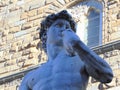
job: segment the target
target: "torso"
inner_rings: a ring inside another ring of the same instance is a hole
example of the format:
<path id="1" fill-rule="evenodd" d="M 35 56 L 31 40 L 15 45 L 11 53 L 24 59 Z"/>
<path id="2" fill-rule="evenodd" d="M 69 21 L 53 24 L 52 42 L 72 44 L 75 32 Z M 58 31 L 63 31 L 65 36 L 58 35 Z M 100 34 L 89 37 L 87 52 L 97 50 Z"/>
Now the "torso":
<path id="1" fill-rule="evenodd" d="M 31 80 L 29 78 L 29 86 L 32 85 L 33 85 L 32 90 L 86 90 L 86 88 L 88 80 L 88 75 L 85 71 L 84 67 L 84 63 L 82 62 L 78 56 L 71 57 L 66 55 L 66 54 L 63 53 L 65 52 L 61 52 L 55 59 L 56 60 L 52 60 L 43 65 L 42 67 L 37 69 L 35 74 L 35 72 L 34 72 L 31 78 Z M 33 81 L 32 79 L 33 77 L 34 79 Z M 36 83 L 37 81 L 37 85 Z"/>

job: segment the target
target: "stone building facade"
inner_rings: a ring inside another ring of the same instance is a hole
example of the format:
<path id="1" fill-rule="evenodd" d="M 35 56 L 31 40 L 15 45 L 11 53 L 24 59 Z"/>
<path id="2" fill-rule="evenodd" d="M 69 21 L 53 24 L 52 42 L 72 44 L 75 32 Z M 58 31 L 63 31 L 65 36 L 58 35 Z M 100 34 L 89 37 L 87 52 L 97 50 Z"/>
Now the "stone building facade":
<path id="1" fill-rule="evenodd" d="M 18 90 L 19 85 L 23 76 L 29 71 L 34 69 L 41 65 L 43 63 L 45 63 L 47 58 L 44 52 L 41 47 L 41 42 L 39 38 L 39 34 L 40 23 L 47 15 L 60 11 L 64 9 L 68 10 L 74 17 L 78 25 L 78 30 L 80 29 L 82 24 L 88 25 L 92 25 L 98 27 L 94 30 L 98 30 L 99 31 L 94 31 L 86 29 L 87 26 L 83 26 L 82 28 L 86 28 L 80 32 L 85 33 L 85 36 L 81 37 L 81 34 L 80 36 L 86 44 L 91 45 L 91 41 L 95 38 L 99 38 L 94 41 L 98 43 L 96 43 L 89 47 L 92 49 L 103 58 L 110 64 L 113 70 L 114 74 L 114 78 L 112 82 L 108 84 L 102 84 L 91 78 L 90 79 L 88 87 L 88 90 L 119 90 L 120 88 L 120 34 L 120 0 L 0 0 L 0 90 Z M 91 32 L 99 36 L 92 38 L 90 32 L 91 34 Z M 94 15 L 89 13 L 91 13 L 91 12 L 95 13 Z M 96 25 L 96 23 L 94 19 L 96 19 L 97 23 Z M 95 16 L 96 18 L 93 17 Z M 79 36 L 79 31 L 78 34 Z"/>

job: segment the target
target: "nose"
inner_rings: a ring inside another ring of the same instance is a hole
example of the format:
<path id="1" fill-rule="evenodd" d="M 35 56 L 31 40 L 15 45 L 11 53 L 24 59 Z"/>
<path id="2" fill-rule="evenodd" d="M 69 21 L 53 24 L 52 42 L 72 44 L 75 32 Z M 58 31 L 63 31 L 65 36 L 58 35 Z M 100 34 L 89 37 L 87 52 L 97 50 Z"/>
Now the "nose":
<path id="1" fill-rule="evenodd" d="M 62 28 L 61 32 L 62 30 L 62 32 L 68 29 L 68 26 L 67 28 L 65 24 Z"/>
<path id="2" fill-rule="evenodd" d="M 62 29 L 61 32 L 65 31 L 65 29 Z"/>
<path id="3" fill-rule="evenodd" d="M 62 32 L 66 30 L 67 29 L 63 26 L 60 31 Z"/>

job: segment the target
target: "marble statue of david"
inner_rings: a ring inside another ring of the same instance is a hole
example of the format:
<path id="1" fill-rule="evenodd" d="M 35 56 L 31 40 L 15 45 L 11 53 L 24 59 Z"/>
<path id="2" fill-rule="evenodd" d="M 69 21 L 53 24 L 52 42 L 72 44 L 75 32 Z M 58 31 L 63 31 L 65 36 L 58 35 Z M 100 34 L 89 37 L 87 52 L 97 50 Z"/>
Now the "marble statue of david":
<path id="1" fill-rule="evenodd" d="M 46 17 L 46 19 L 41 22 L 40 38 L 42 42 L 44 50 L 46 51 L 48 58 L 47 62 L 35 70 L 34 70 L 30 72 L 24 77 L 22 81 L 19 89 L 22 90 L 86 90 L 88 82 L 88 80 L 90 76 L 94 78 L 100 82 L 104 83 L 108 83 L 112 81 L 113 75 L 112 69 L 110 67 L 105 60 L 104 60 L 86 46 L 79 38 L 76 34 L 76 30 L 75 23 L 73 19 L 69 13 L 65 10 L 55 14 L 52 14 Z"/>

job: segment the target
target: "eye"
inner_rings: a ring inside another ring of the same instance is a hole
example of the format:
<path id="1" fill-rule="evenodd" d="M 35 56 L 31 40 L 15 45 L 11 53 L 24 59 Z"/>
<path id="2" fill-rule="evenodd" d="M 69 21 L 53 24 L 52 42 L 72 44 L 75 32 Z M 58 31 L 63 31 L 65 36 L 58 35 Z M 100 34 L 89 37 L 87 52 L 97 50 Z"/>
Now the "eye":
<path id="1" fill-rule="evenodd" d="M 71 27 L 68 25 L 66 25 L 66 29 L 69 29 Z"/>
<path id="2" fill-rule="evenodd" d="M 62 27 L 63 24 L 59 23 L 55 25 L 55 26 L 59 28 Z"/>
<path id="3" fill-rule="evenodd" d="M 66 29 L 70 29 L 72 27 L 70 25 L 66 25 Z"/>
<path id="4" fill-rule="evenodd" d="M 58 24 L 54 25 L 57 27 L 60 27 L 60 25 Z"/>

